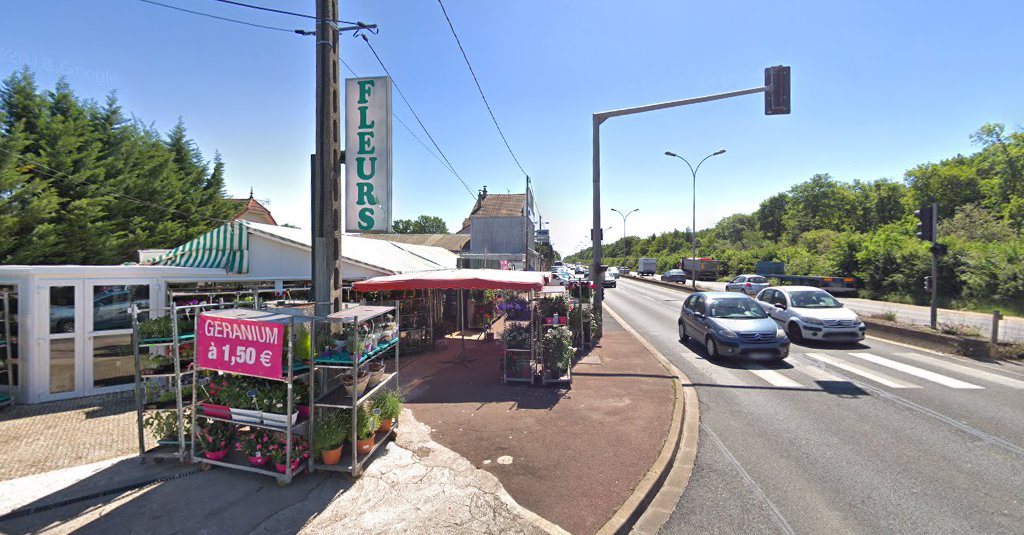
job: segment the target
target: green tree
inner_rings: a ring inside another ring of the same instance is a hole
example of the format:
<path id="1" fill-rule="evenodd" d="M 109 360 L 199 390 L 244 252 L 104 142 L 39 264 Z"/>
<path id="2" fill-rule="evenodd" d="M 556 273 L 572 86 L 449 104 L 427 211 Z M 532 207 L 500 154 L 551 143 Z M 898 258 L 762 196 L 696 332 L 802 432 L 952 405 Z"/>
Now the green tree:
<path id="1" fill-rule="evenodd" d="M 393 221 L 393 232 L 401 234 L 446 234 L 448 231 L 446 224 L 440 217 L 424 215 L 420 215 L 416 220 L 407 220 L 401 219 Z"/>
<path id="2" fill-rule="evenodd" d="M 777 241 L 785 234 L 785 224 L 783 220 L 789 200 L 789 196 L 785 193 L 778 193 L 761 202 L 758 210 L 754 212 L 753 216 L 757 222 L 758 228 L 768 240 Z"/>

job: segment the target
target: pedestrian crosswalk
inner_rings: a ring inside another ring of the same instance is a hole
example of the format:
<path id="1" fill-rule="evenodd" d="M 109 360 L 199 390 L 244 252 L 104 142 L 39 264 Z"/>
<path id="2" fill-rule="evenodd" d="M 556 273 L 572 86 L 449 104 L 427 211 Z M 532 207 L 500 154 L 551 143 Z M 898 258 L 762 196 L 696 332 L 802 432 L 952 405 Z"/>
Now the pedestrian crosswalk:
<path id="1" fill-rule="evenodd" d="M 820 384 L 855 381 L 887 388 L 905 390 L 928 388 L 937 388 L 955 390 L 983 390 L 995 385 L 1024 390 L 1024 379 L 1000 374 L 934 357 L 907 352 L 886 356 L 860 351 L 845 352 L 820 352 L 794 353 L 784 364 L 777 366 L 760 363 L 737 362 L 735 367 L 723 371 L 731 372 L 729 379 L 749 386 L 772 387 L 783 389 L 820 389 Z M 716 366 L 711 363 L 704 363 L 708 366 Z"/>

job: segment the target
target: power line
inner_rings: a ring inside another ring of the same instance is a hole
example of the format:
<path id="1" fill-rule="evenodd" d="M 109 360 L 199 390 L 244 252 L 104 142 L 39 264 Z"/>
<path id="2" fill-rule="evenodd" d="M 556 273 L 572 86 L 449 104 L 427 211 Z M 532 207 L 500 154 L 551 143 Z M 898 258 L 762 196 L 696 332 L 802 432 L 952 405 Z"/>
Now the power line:
<path id="1" fill-rule="evenodd" d="M 437 151 L 448 165 L 452 171 L 473 198 L 476 199 L 476 195 L 472 190 L 458 174 L 425 126 L 407 99 L 394 78 L 386 67 L 368 39 L 365 35 L 360 35 L 369 48 L 386 74 L 391 78 L 393 85 L 406 105 L 407 105 L 419 124 L 430 140 Z"/>
<path id="2" fill-rule="evenodd" d="M 321 21 L 327 21 L 336 23 L 340 23 L 356 25 L 361 25 L 362 23 L 358 22 L 330 19 L 325 19 L 312 15 L 276 9 L 229 0 L 213 0 L 218 2 L 254 9 L 299 17 Z"/>
<path id="3" fill-rule="evenodd" d="M 457 176 L 453 170 L 432 150 L 424 143 L 402 119 L 393 111 L 392 115 L 410 134 L 415 139 L 423 146 L 425 150 L 429 153 L 447 170 L 455 176 Z M 343 64 L 353 76 L 358 78 L 359 76 L 344 59 L 339 58 Z"/>
<path id="4" fill-rule="evenodd" d="M 49 171 L 51 173 L 43 173 L 52 178 L 56 178 L 60 175 L 72 180 L 72 185 L 82 185 L 87 183 L 89 179 L 81 178 L 77 178 L 61 171 L 56 170 L 36 161 L 1 146 L 0 151 L 5 152 L 24 162 L 29 163 Z M 169 207 L 165 205 L 144 200 L 126 194 L 113 191 L 105 191 L 104 188 L 108 186 L 93 183 L 92 185 L 98 187 L 101 191 L 112 196 L 119 197 L 152 207 L 161 208 L 170 212 L 175 212 L 191 218 L 197 215 L 193 212 L 187 212 Z M 218 223 L 228 223 L 231 221 L 218 219 L 210 217 L 200 217 Z"/>
<path id="5" fill-rule="evenodd" d="M 484 103 L 505 145 L 516 164 L 524 175 L 528 175 L 523 168 L 518 159 L 512 150 L 502 130 L 499 125 L 483 91 L 479 81 L 450 19 L 446 11 L 442 0 L 438 0 L 440 6 L 459 48 L 481 96 Z"/>
<path id="6" fill-rule="evenodd" d="M 263 25 L 240 20 L 187 9 L 150 0 L 137 0 L 141 2 L 187 13 L 235 23 L 253 27 L 290 33 L 296 33 L 302 35 L 311 35 L 314 33 L 305 30 L 293 29 L 295 30 L 285 28 Z"/>

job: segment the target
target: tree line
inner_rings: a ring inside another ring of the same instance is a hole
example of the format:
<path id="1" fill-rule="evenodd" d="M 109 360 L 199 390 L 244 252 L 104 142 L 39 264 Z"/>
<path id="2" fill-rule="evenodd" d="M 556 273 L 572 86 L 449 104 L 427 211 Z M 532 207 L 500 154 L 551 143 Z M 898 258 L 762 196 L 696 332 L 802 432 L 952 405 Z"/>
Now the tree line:
<path id="1" fill-rule="evenodd" d="M 224 163 L 216 152 L 212 162 L 206 160 L 180 120 L 166 135 L 136 118 L 127 116 L 112 92 L 100 103 L 77 96 L 63 78 L 50 90 L 41 90 L 27 66 L 5 79 L 0 87 L 0 237 L 0 264 L 116 264 L 135 259 L 137 249 L 174 247 L 190 240 L 233 217 L 236 207 L 224 195 Z"/>
<path id="2" fill-rule="evenodd" d="M 978 152 L 917 166 L 906 172 L 902 180 L 842 181 L 821 173 L 763 201 L 753 214 L 734 214 L 719 221 L 713 228 L 697 231 L 697 255 L 722 261 L 722 280 L 753 271 L 757 261 L 784 261 L 789 274 L 852 276 L 860 278 L 864 297 L 925 305 L 931 295 L 924 290 L 923 279 L 931 270 L 930 244 L 916 237 L 917 220 L 913 211 L 933 202 L 938 203 L 940 218 L 938 238 L 950 251 L 940 260 L 939 295 L 943 306 L 980 309 L 999 308 L 1024 313 L 1024 130 L 1008 132 L 1003 124 L 986 124 L 970 136 Z M 642 238 L 629 236 L 604 247 L 605 264 L 635 266 L 638 257 L 657 257 L 659 271 L 676 267 L 682 257 L 690 256 L 692 234 L 688 228 Z M 589 262 L 593 251 L 586 249 L 568 258 L 573 262 Z"/>

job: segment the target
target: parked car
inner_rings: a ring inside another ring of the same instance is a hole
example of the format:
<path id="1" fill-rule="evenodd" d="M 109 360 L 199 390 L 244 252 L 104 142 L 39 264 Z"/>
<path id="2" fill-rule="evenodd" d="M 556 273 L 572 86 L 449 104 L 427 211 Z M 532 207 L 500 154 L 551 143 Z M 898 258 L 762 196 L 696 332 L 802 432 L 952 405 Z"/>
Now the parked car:
<path id="1" fill-rule="evenodd" d="M 759 275 L 750 274 L 738 275 L 733 281 L 725 285 L 725 290 L 729 292 L 738 292 L 753 296 L 757 295 L 762 290 L 770 286 L 767 278 Z"/>
<path id="2" fill-rule="evenodd" d="M 574 276 L 568 272 L 564 271 L 560 271 L 552 274 L 551 283 L 559 285 L 566 286 L 572 282 L 576 280 Z"/>
<path id="3" fill-rule="evenodd" d="M 686 276 L 684 271 L 679 269 L 674 269 L 666 272 L 661 275 L 661 280 L 664 281 L 685 283 L 687 281 Z"/>
<path id="4" fill-rule="evenodd" d="M 865 338 L 866 327 L 856 313 L 846 308 L 829 293 L 818 288 L 807 286 L 788 286 L 763 289 L 758 295 L 756 299 L 761 308 L 785 330 L 793 341 L 810 340 L 821 340 L 859 342 Z"/>
<path id="5" fill-rule="evenodd" d="M 709 358 L 724 356 L 744 356 L 756 359 L 784 359 L 789 355 L 790 342 L 786 334 L 753 299 L 745 295 L 723 292 L 699 292 L 690 295 L 682 305 L 678 321 L 679 337 L 682 343 L 691 338 L 703 344 Z"/>
<path id="6" fill-rule="evenodd" d="M 617 280 L 619 276 L 618 268 L 612 267 L 605 271 L 604 278 L 602 282 L 602 286 L 608 288 L 615 288 L 617 285 Z"/>

